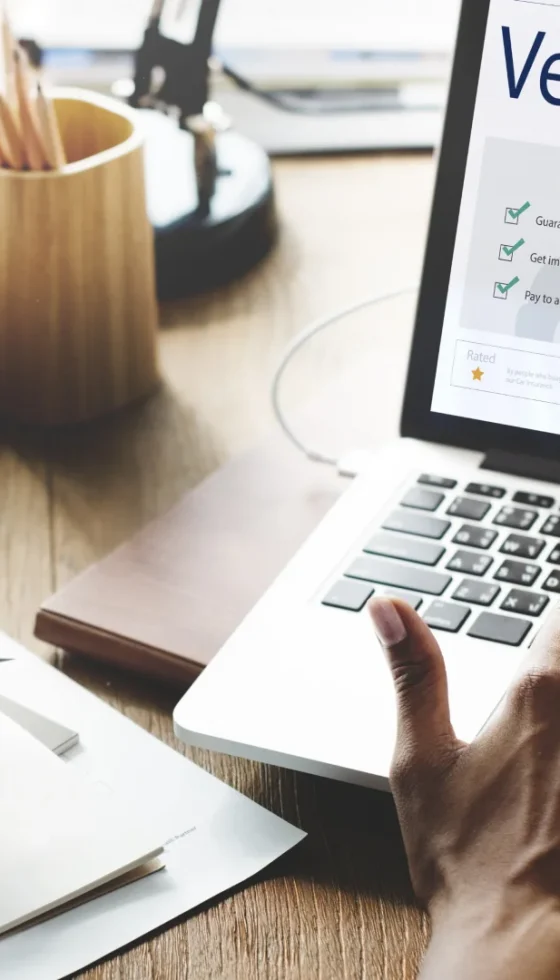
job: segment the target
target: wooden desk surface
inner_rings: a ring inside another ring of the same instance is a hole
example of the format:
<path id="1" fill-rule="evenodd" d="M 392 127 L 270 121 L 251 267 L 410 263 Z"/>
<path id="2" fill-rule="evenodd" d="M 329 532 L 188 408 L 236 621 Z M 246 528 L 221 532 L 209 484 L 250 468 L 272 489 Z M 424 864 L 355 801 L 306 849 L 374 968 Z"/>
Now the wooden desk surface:
<path id="1" fill-rule="evenodd" d="M 45 649 L 32 638 L 33 619 L 40 602 L 89 563 L 103 556 L 231 456 L 253 445 L 269 429 L 268 380 L 287 339 L 311 319 L 367 295 L 413 281 L 419 274 L 433 174 L 429 156 L 389 156 L 278 161 L 275 166 L 283 238 L 275 254 L 244 280 L 208 297 L 169 305 L 162 310 L 161 347 L 165 386 L 149 403 L 76 435 L 0 434 L 0 624 L 6 631 L 59 666 L 160 738 L 182 750 L 172 735 L 171 714 L 177 693 Z M 86 973 L 95 980 L 412 980 L 427 936 L 426 920 L 414 907 L 392 802 L 385 796 L 210 753 L 194 750 L 188 754 L 219 777 L 310 833 L 306 842 L 257 883 Z M 399 392 L 410 330 L 410 315 L 391 320 L 391 366 Z M 375 438 L 396 432 L 398 396 L 374 421 Z"/>

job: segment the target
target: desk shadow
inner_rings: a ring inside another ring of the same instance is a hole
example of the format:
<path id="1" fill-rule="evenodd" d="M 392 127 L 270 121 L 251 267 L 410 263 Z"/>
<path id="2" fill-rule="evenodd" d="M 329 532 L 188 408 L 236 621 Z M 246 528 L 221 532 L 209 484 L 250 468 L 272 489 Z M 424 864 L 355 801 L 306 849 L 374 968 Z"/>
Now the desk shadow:
<path id="1" fill-rule="evenodd" d="M 167 332 L 179 329 L 195 333 L 199 330 L 207 330 L 210 325 L 213 330 L 231 330 L 237 316 L 243 316 L 246 312 L 254 316 L 254 311 L 263 307 L 263 295 L 268 289 L 276 294 L 278 282 L 289 284 L 300 274 L 303 258 L 300 240 L 289 225 L 283 225 L 277 245 L 252 268 L 239 277 L 216 288 L 190 296 L 166 300 L 160 304 L 160 330 Z"/>
<path id="2" fill-rule="evenodd" d="M 174 707 L 185 692 L 185 686 L 169 680 L 162 680 L 143 677 L 134 672 L 91 659 L 78 653 L 62 650 L 58 655 L 57 665 L 68 677 L 85 687 L 98 697 L 115 705 L 126 704 L 128 715 L 135 712 L 147 718 L 152 714 L 168 719 L 170 727 Z"/>
<path id="3" fill-rule="evenodd" d="M 62 561 L 66 579 L 113 549 L 150 521 L 172 507 L 182 496 L 222 464 L 227 454 L 217 442 L 216 433 L 169 386 L 163 385 L 152 397 L 101 420 L 76 427 L 45 429 L 1 423 L 0 428 L 0 446 L 16 454 L 26 466 L 35 468 L 46 484 L 53 516 L 54 562 Z M 66 549 L 71 534 L 73 553 Z"/>
<path id="4" fill-rule="evenodd" d="M 302 828 L 309 832 L 299 851 L 287 856 L 294 863 L 290 872 L 299 879 L 305 879 L 351 894 L 389 901 L 394 905 L 412 906 L 416 905 L 410 880 L 407 861 L 395 807 L 390 794 L 335 782 L 326 779 L 299 774 L 292 778 L 296 805 Z"/>
<path id="5" fill-rule="evenodd" d="M 264 874 L 267 880 L 284 875 L 298 880 L 349 893 L 389 901 L 395 906 L 416 907 L 408 870 L 408 866 L 394 803 L 390 795 L 321 778 L 199 750 L 187 750 L 190 758 L 259 804 L 306 831 L 308 835 L 305 841 Z"/>
<path id="6" fill-rule="evenodd" d="M 187 452 L 195 441 L 198 452 L 205 433 L 200 432 L 200 420 L 195 407 L 185 403 L 169 384 L 163 382 L 151 395 L 100 419 L 75 425 L 44 427 L 0 420 L 0 443 L 24 454 L 39 454 L 48 462 L 75 470 L 88 459 L 96 470 L 108 469 L 111 463 L 125 469 L 132 462 L 138 465 L 138 452 L 145 451 L 147 461 L 156 462 L 161 454 L 163 433 L 175 452 L 182 448 Z M 189 469 L 179 457 L 175 466 L 185 472 Z M 210 460 L 215 469 L 223 459 L 217 455 Z M 213 446 L 209 446 L 208 452 L 212 453 Z"/>

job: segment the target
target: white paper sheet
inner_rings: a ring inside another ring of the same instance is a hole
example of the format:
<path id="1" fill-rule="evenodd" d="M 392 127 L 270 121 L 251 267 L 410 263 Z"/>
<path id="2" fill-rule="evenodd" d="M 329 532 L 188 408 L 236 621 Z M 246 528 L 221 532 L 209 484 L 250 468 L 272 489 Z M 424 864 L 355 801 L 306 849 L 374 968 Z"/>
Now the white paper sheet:
<path id="1" fill-rule="evenodd" d="M 62 755 L 79 742 L 79 734 L 38 713 L 29 710 L 24 704 L 12 701 L 0 694 L 0 716 L 4 715 L 14 721 L 31 734 L 47 748 L 57 755 Z M 2 689 L 1 678 L 2 661 L 0 661 L 0 693 Z"/>
<path id="2" fill-rule="evenodd" d="M 117 713 L 63 675 L 0 635 L 0 658 L 14 656 L 14 662 L 0 664 L 2 693 L 58 720 L 61 724 L 80 732 L 80 744 L 65 755 L 65 760 L 111 794 L 123 795 L 129 808 L 147 811 L 166 842 L 165 871 L 0 941 L 0 977 L 4 980 L 57 980 L 79 970 L 253 876 L 304 838 L 305 834 L 232 790 Z"/>
<path id="3" fill-rule="evenodd" d="M 81 774 L 76 767 L 68 766 L 21 725 L 0 712 L 0 935 L 5 934 L 80 898 L 136 869 L 149 863 L 162 852 L 163 842 L 155 825 L 149 820 L 144 823 L 143 814 L 120 806 L 116 796 L 109 796 Z"/>

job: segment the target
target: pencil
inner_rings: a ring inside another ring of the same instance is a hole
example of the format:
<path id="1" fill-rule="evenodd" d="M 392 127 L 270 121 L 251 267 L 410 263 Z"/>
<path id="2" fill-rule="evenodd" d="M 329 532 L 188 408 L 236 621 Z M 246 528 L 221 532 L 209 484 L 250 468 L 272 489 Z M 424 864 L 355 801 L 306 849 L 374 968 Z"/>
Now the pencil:
<path id="1" fill-rule="evenodd" d="M 37 115 L 45 145 L 47 163 L 53 169 L 60 169 L 66 165 L 67 161 L 56 114 L 52 101 L 46 97 L 40 82 L 37 82 Z"/>
<path id="2" fill-rule="evenodd" d="M 16 47 L 13 53 L 13 59 L 15 67 L 15 81 L 20 119 L 21 130 L 25 153 L 29 169 L 36 171 L 43 170 L 47 164 L 47 155 L 37 117 L 35 106 L 30 97 L 30 81 L 24 53 Z"/>
<path id="3" fill-rule="evenodd" d="M 7 144 L 7 142 L 2 125 L 0 124 L 0 167 L 4 167 L 9 166 L 8 160 L 8 156 L 9 150 Z"/>
<path id="4" fill-rule="evenodd" d="M 3 71 L 4 77 L 4 83 L 3 88 L 7 98 L 10 103 L 15 102 L 16 94 L 13 60 L 13 53 L 16 47 L 16 42 L 9 22 L 4 3 L 1 4 L 1 22 L 0 27 Z"/>
<path id="5" fill-rule="evenodd" d="M 0 92 L 0 130 L 4 138 L 2 144 L 5 161 L 10 167 L 16 170 L 21 170 L 25 168 L 26 158 L 20 131 L 12 109 L 9 104 L 6 98 Z"/>

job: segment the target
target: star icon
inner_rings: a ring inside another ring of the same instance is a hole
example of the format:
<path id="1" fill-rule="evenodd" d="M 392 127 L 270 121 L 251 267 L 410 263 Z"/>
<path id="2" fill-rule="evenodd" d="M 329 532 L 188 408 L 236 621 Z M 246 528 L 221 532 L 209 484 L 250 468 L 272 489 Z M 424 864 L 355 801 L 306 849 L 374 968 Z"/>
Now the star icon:
<path id="1" fill-rule="evenodd" d="M 476 368 L 478 369 L 472 371 L 473 380 L 481 382 L 484 376 L 484 372 L 482 372 L 480 368 Z"/>

